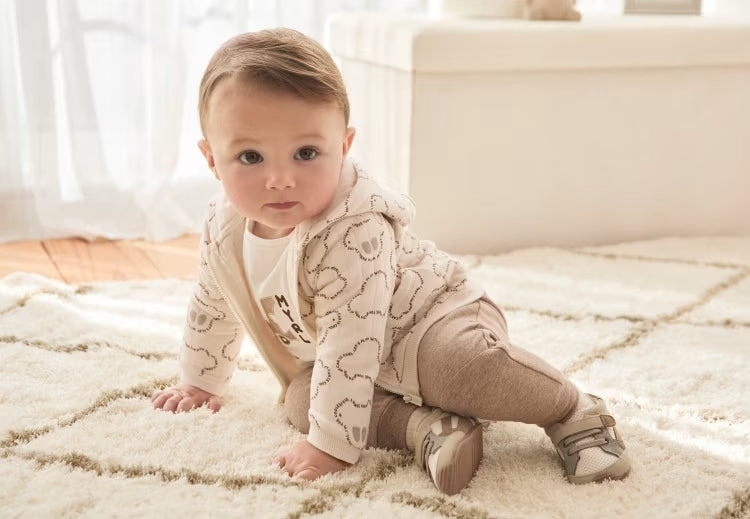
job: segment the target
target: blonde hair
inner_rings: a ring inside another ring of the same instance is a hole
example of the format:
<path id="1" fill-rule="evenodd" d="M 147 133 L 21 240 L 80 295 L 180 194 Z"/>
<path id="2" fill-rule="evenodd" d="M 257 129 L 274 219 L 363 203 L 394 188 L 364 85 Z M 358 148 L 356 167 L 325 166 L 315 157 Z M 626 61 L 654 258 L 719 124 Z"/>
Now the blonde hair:
<path id="1" fill-rule="evenodd" d="M 229 39 L 214 53 L 207 66 L 200 84 L 198 109 L 201 128 L 205 134 L 205 123 L 209 99 L 219 82 L 225 79 L 234 78 L 294 94 L 303 98 L 325 102 L 335 102 L 342 111 L 347 125 L 349 121 L 349 101 L 341 74 L 328 52 L 316 41 L 295 30 L 284 28 L 279 28 L 241 34 Z"/>

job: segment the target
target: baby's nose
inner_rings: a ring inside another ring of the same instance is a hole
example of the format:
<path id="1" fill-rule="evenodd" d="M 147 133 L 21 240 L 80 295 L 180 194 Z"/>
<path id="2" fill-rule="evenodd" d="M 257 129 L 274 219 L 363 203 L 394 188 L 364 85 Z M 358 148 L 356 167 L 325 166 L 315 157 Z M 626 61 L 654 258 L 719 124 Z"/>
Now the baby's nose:
<path id="1" fill-rule="evenodd" d="M 294 176 L 289 169 L 281 167 L 275 167 L 269 171 L 266 185 L 268 189 L 287 189 L 295 187 L 295 181 Z"/>

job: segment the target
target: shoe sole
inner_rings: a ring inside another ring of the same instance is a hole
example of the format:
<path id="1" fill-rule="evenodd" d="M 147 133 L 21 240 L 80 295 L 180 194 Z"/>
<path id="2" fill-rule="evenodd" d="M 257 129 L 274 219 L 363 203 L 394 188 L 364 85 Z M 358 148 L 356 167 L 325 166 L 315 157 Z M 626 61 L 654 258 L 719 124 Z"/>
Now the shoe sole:
<path id="1" fill-rule="evenodd" d="M 482 424 L 478 424 L 453 446 L 453 454 L 450 458 L 450 461 L 438 468 L 435 484 L 440 491 L 448 495 L 452 495 L 461 491 L 469 484 L 481 461 L 483 454 Z M 449 441 L 442 448 L 450 447 Z"/>
<path id="2" fill-rule="evenodd" d="M 623 479 L 629 474 L 631 466 L 627 451 L 625 451 L 618 461 L 601 471 L 593 474 L 582 476 L 568 476 L 568 480 L 574 484 L 582 484 L 602 482 L 608 480 L 619 480 Z"/>

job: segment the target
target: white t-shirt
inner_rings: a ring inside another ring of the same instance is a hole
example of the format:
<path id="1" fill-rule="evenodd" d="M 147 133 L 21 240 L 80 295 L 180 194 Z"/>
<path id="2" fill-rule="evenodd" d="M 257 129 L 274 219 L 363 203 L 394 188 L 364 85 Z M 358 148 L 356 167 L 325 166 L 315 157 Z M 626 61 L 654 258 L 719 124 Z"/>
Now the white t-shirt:
<path id="1" fill-rule="evenodd" d="M 243 262 L 246 273 L 256 298 L 256 302 L 264 314 L 268 323 L 281 343 L 297 358 L 303 362 L 311 362 L 315 360 L 315 345 L 297 310 L 298 305 L 290 303 L 299 296 L 295 293 L 289 293 L 288 257 L 292 234 L 276 239 L 265 239 L 252 234 L 250 226 L 254 224 L 250 221 L 244 233 L 243 254 Z"/>

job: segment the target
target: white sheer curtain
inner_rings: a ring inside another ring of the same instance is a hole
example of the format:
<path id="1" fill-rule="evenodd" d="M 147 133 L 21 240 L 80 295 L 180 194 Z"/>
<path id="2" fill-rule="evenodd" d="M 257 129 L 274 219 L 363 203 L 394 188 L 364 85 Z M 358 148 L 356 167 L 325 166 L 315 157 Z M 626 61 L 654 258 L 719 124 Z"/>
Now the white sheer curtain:
<path id="1" fill-rule="evenodd" d="M 222 41 L 239 32 L 280 25 L 294 27 L 322 39 L 326 16 L 335 11 L 361 9 L 426 12 L 426 1 L 194 0 L 0 0 L 0 241 L 65 236 L 164 239 L 197 230 L 208 198 L 220 187 L 206 169 L 195 144 L 200 137 L 195 108 L 199 78 L 211 53 Z"/>

